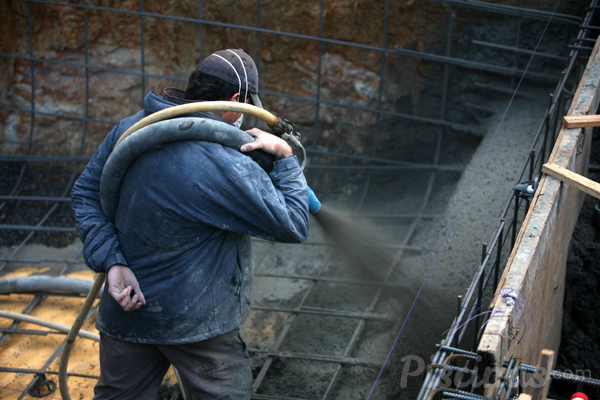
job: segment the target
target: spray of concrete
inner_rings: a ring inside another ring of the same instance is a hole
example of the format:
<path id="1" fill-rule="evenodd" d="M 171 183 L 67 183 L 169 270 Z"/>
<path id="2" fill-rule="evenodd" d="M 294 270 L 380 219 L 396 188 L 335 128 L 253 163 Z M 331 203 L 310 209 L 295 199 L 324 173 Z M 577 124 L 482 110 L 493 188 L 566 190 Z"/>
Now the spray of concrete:
<path id="1" fill-rule="evenodd" d="M 340 214 L 328 207 L 323 207 L 314 215 L 329 241 L 335 244 L 340 256 L 344 258 L 353 275 L 370 282 L 375 282 L 382 290 L 375 313 L 388 313 L 393 320 L 393 326 L 379 326 L 381 335 L 371 336 L 381 343 L 371 343 L 368 347 L 373 350 L 369 354 L 373 361 L 380 362 L 384 359 L 388 351 L 392 351 L 389 361 L 385 368 L 388 373 L 398 377 L 403 376 L 408 386 L 399 385 L 397 389 L 391 390 L 402 394 L 399 398 L 415 398 L 422 379 L 417 373 L 407 376 L 404 372 L 407 367 L 412 368 L 409 360 L 424 360 L 435 351 L 434 345 L 438 342 L 443 332 L 438 326 L 446 327 L 453 316 L 452 311 L 442 302 L 439 294 L 434 289 L 423 284 L 424 275 L 426 268 L 411 269 L 398 263 L 398 249 L 387 244 L 386 238 L 377 227 L 363 220 Z M 356 290 L 356 296 L 367 295 L 372 292 Z M 395 347 L 385 348 L 393 343 Z M 399 341 L 393 340 L 402 337 Z"/>
<path id="2" fill-rule="evenodd" d="M 383 287 L 383 298 L 396 314 L 404 316 L 414 300 L 423 282 L 423 278 L 415 271 L 404 270 L 401 266 L 397 265 L 397 249 L 387 244 L 387 241 L 376 228 L 365 221 L 360 221 L 350 216 L 340 214 L 327 206 L 323 205 L 319 211 L 314 215 L 325 233 L 328 239 L 336 245 L 337 249 L 355 275 L 366 281 L 373 282 Z M 435 295 L 428 290 L 421 293 L 427 297 L 420 302 L 435 307 Z"/>
<path id="3" fill-rule="evenodd" d="M 381 283 L 385 282 L 394 258 L 393 249 L 384 245 L 384 241 L 366 224 L 358 222 L 351 217 L 339 214 L 324 204 L 319 211 L 314 215 L 326 234 L 328 239 L 336 245 L 341 255 L 347 259 L 349 267 L 366 279 Z"/>

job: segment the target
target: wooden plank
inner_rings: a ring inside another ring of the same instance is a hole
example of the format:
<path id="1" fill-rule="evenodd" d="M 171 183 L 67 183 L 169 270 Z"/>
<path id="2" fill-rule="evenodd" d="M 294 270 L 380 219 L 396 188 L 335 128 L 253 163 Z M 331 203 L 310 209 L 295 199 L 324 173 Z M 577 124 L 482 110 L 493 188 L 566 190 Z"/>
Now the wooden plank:
<path id="1" fill-rule="evenodd" d="M 542 350 L 540 355 L 540 359 L 537 366 L 536 375 L 543 377 L 543 385 L 536 385 L 531 395 L 531 400 L 542 400 L 547 398 L 547 396 L 550 384 L 550 373 L 552 369 L 554 360 L 554 351 L 546 349 Z"/>
<path id="2" fill-rule="evenodd" d="M 569 129 L 573 128 L 592 127 L 600 126 L 600 115 L 571 115 L 563 117 L 563 123 L 565 127 Z"/>
<path id="3" fill-rule="evenodd" d="M 552 163 L 547 163 L 542 166 L 542 172 L 554 177 L 596 198 L 600 199 L 600 184 L 567 169 Z"/>
<path id="4" fill-rule="evenodd" d="M 492 303 L 494 317 L 488 321 L 477 351 L 482 358 L 478 366 L 482 370 L 498 367 L 512 356 L 520 358 L 523 363 L 536 364 L 542 349 L 558 350 L 560 342 L 560 329 L 565 281 L 566 255 L 570 239 L 585 193 L 570 185 L 563 185 L 556 179 L 545 173 L 541 179 L 498 286 L 497 295 Z M 587 167 L 591 145 L 591 132 L 586 132 L 582 129 L 568 129 L 563 126 L 548 161 L 583 174 Z M 600 39 L 596 44 L 568 111 L 568 115 L 588 115 L 596 111 L 600 103 Z M 532 325 L 530 319 L 516 309 L 514 303 L 510 306 L 502 295 L 512 290 L 536 317 Z M 499 382 L 494 376 L 485 387 L 485 396 L 494 398 L 497 393 Z M 531 384 L 525 391 L 531 393 Z"/>

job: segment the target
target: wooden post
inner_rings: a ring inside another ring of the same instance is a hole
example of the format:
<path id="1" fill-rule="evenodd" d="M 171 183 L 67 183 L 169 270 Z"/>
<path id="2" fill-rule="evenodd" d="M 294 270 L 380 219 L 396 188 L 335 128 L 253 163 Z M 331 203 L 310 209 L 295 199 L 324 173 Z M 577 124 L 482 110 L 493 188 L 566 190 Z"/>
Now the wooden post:
<path id="1" fill-rule="evenodd" d="M 535 373 L 539 376 L 543 377 L 543 385 L 534 387 L 531 396 L 531 400 L 546 400 L 550 384 L 550 373 L 553 367 L 554 351 L 545 349 L 540 352 L 540 359 Z"/>

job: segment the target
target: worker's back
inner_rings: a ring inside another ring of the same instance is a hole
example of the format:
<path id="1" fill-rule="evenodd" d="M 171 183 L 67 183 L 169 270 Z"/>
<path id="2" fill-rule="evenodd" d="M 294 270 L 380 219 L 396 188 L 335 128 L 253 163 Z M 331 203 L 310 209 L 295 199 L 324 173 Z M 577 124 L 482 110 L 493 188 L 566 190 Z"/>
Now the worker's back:
<path id="1" fill-rule="evenodd" d="M 125 313 L 115 301 L 102 302 L 98 326 L 115 338 L 131 341 L 170 344 L 202 340 L 229 331 L 240 324 L 249 314 L 252 272 L 250 235 L 281 241 L 302 241 L 308 229 L 302 229 L 303 217 L 286 204 L 276 190 L 269 176 L 249 157 L 238 151 L 214 143 L 199 141 L 182 141 L 165 145 L 142 155 L 130 165 L 122 181 L 115 224 L 117 228 L 122 252 L 136 276 L 144 293 L 147 304 L 134 313 Z M 101 315 L 111 315 L 111 319 L 104 319 Z"/>

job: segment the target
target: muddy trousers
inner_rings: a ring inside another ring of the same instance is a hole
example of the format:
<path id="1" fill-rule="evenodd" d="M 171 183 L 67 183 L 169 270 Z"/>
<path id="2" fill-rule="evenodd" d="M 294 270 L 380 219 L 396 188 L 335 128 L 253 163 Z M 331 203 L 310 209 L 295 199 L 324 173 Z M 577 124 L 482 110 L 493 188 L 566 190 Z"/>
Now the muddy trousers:
<path id="1" fill-rule="evenodd" d="M 159 387 L 168 369 L 171 364 L 176 367 L 180 375 L 184 376 L 194 393 L 194 400 L 215 399 L 251 399 L 252 374 L 246 346 L 239 333 L 239 328 L 227 333 L 204 341 L 181 345 L 149 345 L 120 341 L 101 334 L 100 353 L 101 376 L 94 390 L 94 400 L 152 400 L 156 399 Z"/>

